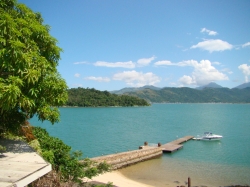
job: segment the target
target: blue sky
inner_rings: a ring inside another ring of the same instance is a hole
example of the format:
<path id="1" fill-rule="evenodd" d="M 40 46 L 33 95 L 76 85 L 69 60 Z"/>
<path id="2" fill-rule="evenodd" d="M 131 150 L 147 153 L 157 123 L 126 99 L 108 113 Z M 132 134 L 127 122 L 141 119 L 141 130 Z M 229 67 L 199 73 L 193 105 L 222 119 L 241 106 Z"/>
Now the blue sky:
<path id="1" fill-rule="evenodd" d="M 165 0 L 128 0 L 124 1 L 116 0 L 73 0 L 69 1 L 63 0 L 19 0 L 18 3 L 24 3 L 34 11 L 41 13 L 45 23 L 51 26 L 50 34 L 58 40 L 58 44 L 63 50 L 58 70 L 67 83 L 69 88 L 78 87 L 86 87 L 109 91 L 121 89 L 125 87 L 135 87 L 147 85 L 153 85 L 159 87 L 188 87 L 192 88 L 214 82 L 222 86 L 232 88 L 250 80 L 250 0 L 244 0 L 206 0 L 202 1 L 186 0 L 169 1 Z"/>

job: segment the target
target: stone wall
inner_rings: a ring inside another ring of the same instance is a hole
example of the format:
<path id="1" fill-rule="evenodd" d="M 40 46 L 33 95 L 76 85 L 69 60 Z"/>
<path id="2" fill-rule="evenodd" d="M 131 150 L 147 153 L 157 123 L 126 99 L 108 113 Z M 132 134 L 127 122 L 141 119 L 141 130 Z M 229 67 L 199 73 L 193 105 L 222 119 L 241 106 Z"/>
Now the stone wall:
<path id="1" fill-rule="evenodd" d="M 133 164 L 147 160 L 158 157 L 162 155 L 162 149 L 157 147 L 145 147 L 145 148 L 137 150 L 125 152 L 114 154 L 103 156 L 97 157 L 90 159 L 98 162 L 102 162 L 105 161 L 112 166 L 112 169 L 117 169 L 125 167 Z"/>

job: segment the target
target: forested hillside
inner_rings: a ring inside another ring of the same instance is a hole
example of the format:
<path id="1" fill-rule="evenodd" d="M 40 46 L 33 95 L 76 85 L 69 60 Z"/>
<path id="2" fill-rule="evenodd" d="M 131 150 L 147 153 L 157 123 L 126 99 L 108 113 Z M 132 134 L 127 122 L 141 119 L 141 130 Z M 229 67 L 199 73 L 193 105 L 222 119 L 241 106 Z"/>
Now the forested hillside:
<path id="1" fill-rule="evenodd" d="M 93 88 L 91 89 L 87 88 L 87 89 L 78 87 L 80 88 L 73 88 L 68 90 L 68 100 L 66 104 L 68 106 L 92 107 L 105 106 L 148 106 L 149 104 L 146 100 L 139 98 L 135 96 L 124 95 L 120 95 L 112 94 L 107 91 L 102 91 L 96 90 Z"/>
<path id="2" fill-rule="evenodd" d="M 200 90 L 184 87 L 180 88 L 164 88 L 160 90 L 156 90 L 146 89 L 134 92 L 124 93 L 131 96 L 136 96 L 144 99 L 150 102 L 161 103 L 216 103 L 250 103 L 250 88 L 239 89 L 219 88 L 205 88 L 202 90 Z"/>

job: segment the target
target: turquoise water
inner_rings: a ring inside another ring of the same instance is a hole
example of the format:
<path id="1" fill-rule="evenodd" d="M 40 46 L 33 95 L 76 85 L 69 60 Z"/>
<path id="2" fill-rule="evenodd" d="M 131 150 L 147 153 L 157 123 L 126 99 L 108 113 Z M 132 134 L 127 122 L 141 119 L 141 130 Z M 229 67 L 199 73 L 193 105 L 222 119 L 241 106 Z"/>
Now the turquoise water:
<path id="1" fill-rule="evenodd" d="M 165 154 L 161 158 L 135 165 L 123 171 L 124 175 L 137 180 L 143 179 L 150 183 L 157 181 L 163 185 L 163 181 L 182 181 L 189 176 L 193 179 L 193 183 L 201 184 L 209 186 L 216 186 L 234 184 L 250 184 L 250 105 L 244 104 L 154 104 L 149 107 L 139 107 L 125 108 L 121 107 L 107 108 L 60 108 L 61 116 L 61 120 L 59 124 L 52 125 L 47 122 L 41 123 L 34 119 L 30 120 L 31 124 L 37 126 L 41 126 L 47 129 L 52 136 L 58 137 L 71 146 L 73 150 L 80 150 L 84 153 L 84 157 L 93 157 L 136 149 L 146 141 L 150 143 L 166 143 L 175 139 L 188 135 L 201 135 L 206 131 L 210 131 L 216 134 L 224 135 L 222 141 L 207 142 L 191 140 L 185 143 L 183 149 L 171 154 Z M 174 180 L 177 175 L 180 178 Z"/>

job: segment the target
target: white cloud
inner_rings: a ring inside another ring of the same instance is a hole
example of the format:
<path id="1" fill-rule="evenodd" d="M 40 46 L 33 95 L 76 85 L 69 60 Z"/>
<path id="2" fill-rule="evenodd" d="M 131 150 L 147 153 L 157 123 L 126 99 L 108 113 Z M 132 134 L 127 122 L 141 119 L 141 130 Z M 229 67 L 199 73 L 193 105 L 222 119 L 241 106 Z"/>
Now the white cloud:
<path id="1" fill-rule="evenodd" d="M 188 60 L 186 61 L 182 61 L 177 63 L 173 63 L 169 61 L 159 61 L 154 64 L 160 66 L 162 65 L 175 66 L 183 67 L 188 66 L 190 66 L 194 68 L 194 69 L 191 75 L 185 75 L 180 78 L 179 81 L 182 85 L 204 85 L 211 82 L 221 80 L 228 80 L 228 77 L 223 73 L 216 69 L 209 60 L 201 60 L 200 63 L 198 61 L 192 60 Z"/>
<path id="2" fill-rule="evenodd" d="M 186 60 L 188 61 L 184 61 L 177 63 L 172 63 L 178 66 L 184 67 L 185 66 L 193 66 L 193 67 L 197 66 L 198 62 L 194 60 Z"/>
<path id="3" fill-rule="evenodd" d="M 212 64 L 217 65 L 221 65 L 221 63 L 219 62 L 212 62 Z"/>
<path id="4" fill-rule="evenodd" d="M 249 82 L 248 76 L 249 78 L 250 74 L 250 66 L 248 66 L 247 64 L 243 64 L 237 67 L 241 70 L 245 77 L 245 81 L 246 83 Z"/>
<path id="5" fill-rule="evenodd" d="M 130 71 L 126 71 L 119 73 L 114 74 L 113 79 L 116 80 L 127 82 L 125 83 L 130 86 L 140 87 L 146 85 L 154 85 L 159 82 L 160 82 L 160 78 L 151 72 L 146 73 L 138 72 L 134 70 Z"/>
<path id="6" fill-rule="evenodd" d="M 137 61 L 138 66 L 146 66 L 150 64 L 154 59 L 157 59 L 155 58 L 157 57 L 153 56 L 149 58 L 142 58 Z"/>
<path id="7" fill-rule="evenodd" d="M 183 66 L 181 67 L 186 66 L 194 66 L 197 62 L 198 61 L 192 60 L 184 61 L 176 63 L 170 62 L 172 61 L 164 60 L 163 61 L 159 61 L 154 64 L 154 65 L 159 66 Z"/>
<path id="8" fill-rule="evenodd" d="M 75 75 L 74 76 L 78 78 L 80 77 L 80 74 L 79 73 L 75 73 Z"/>
<path id="9" fill-rule="evenodd" d="M 212 66 L 210 61 L 208 60 L 201 60 L 200 63 L 196 61 L 192 60 L 188 61 L 181 62 L 178 64 L 181 64 L 194 67 L 194 71 L 193 71 L 191 76 L 187 76 L 185 75 L 179 79 L 180 82 L 185 85 L 203 85 L 207 84 L 211 82 L 222 80 L 228 80 L 228 76 L 223 73 L 222 73 Z"/>
<path id="10" fill-rule="evenodd" d="M 250 46 L 250 42 L 248 42 L 242 45 L 243 48 L 249 46 Z"/>
<path id="11" fill-rule="evenodd" d="M 179 83 L 180 82 L 184 85 L 191 85 L 195 84 L 195 82 L 192 77 L 185 75 L 179 79 Z"/>
<path id="12" fill-rule="evenodd" d="M 149 58 L 142 58 L 138 60 L 137 59 L 137 63 L 131 61 L 123 62 L 112 62 L 98 61 L 93 64 L 96 66 L 108 67 L 113 68 L 132 68 L 130 69 L 137 67 L 135 66 L 140 67 L 141 67 L 149 65 L 154 59 L 157 59 L 155 58 L 157 57 L 153 56 Z"/>
<path id="13" fill-rule="evenodd" d="M 202 28 L 200 32 L 204 33 L 204 32 L 209 34 L 207 35 L 215 35 L 219 34 L 215 31 L 209 30 L 205 28 Z"/>
<path id="14" fill-rule="evenodd" d="M 87 64 L 87 62 L 74 62 L 73 64 L 79 65 L 80 64 Z"/>
<path id="15" fill-rule="evenodd" d="M 97 61 L 97 62 L 93 64 L 96 66 L 101 66 L 115 68 L 120 68 L 118 67 L 123 68 L 135 68 L 135 63 L 131 62 L 133 61 L 123 62 L 113 62 L 115 63 L 102 61 Z"/>
<path id="16" fill-rule="evenodd" d="M 168 65 L 172 65 L 172 62 L 167 60 L 163 60 L 165 61 L 158 61 L 153 64 L 157 66 Z"/>
<path id="17" fill-rule="evenodd" d="M 109 82 L 110 80 L 110 78 L 106 77 L 99 77 L 89 76 L 91 77 L 86 77 L 83 79 L 87 80 L 91 80 L 99 82 Z"/>
<path id="18" fill-rule="evenodd" d="M 219 39 L 212 39 L 210 40 L 206 40 L 198 43 L 198 44 L 191 46 L 191 49 L 199 48 L 205 50 L 209 51 L 210 52 L 218 51 L 231 50 L 233 47 L 234 46 L 225 41 L 223 41 Z"/>

